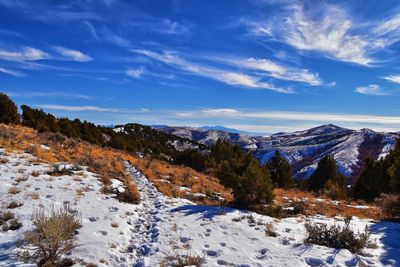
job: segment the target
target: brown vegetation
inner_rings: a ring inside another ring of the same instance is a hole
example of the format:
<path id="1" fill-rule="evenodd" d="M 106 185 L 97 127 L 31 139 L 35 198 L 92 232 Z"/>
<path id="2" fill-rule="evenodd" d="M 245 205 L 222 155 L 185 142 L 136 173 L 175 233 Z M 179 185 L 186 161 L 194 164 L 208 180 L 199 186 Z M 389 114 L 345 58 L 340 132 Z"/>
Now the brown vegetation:
<path id="1" fill-rule="evenodd" d="M 215 177 L 198 172 L 190 168 L 173 165 L 159 160 L 152 160 L 148 158 L 141 158 L 133 154 L 114 149 L 101 147 L 90 144 L 84 141 L 67 138 L 59 134 L 47 133 L 39 133 L 33 129 L 17 125 L 8 125 L 0 124 L 0 147 L 4 147 L 10 150 L 25 151 L 29 152 L 40 160 L 50 163 L 63 162 L 67 162 L 81 165 L 89 167 L 89 171 L 99 174 L 99 179 L 106 185 L 110 185 L 113 178 L 124 182 L 131 201 L 135 203 L 140 199 L 140 195 L 135 185 L 125 171 L 125 168 L 122 162 L 127 161 L 147 176 L 150 181 L 155 184 L 158 189 L 167 196 L 178 197 L 183 197 L 198 203 L 207 204 L 219 204 L 216 195 L 220 196 L 228 201 L 232 199 L 231 192 L 223 187 Z M 187 187 L 191 191 L 183 192 L 179 187 Z M 43 149 L 40 144 L 47 145 L 50 149 Z"/>
<path id="2" fill-rule="evenodd" d="M 275 199 L 274 203 L 285 208 L 291 207 L 296 209 L 297 206 L 301 211 L 299 213 L 309 216 L 318 214 L 330 217 L 339 216 L 356 216 L 362 218 L 369 218 L 378 219 L 382 217 L 381 211 L 379 207 L 371 203 L 367 206 L 359 207 L 361 203 L 353 201 L 347 201 L 343 200 L 339 201 L 335 201 L 325 195 L 319 196 L 313 193 L 294 189 L 284 189 L 278 188 L 274 190 Z"/>

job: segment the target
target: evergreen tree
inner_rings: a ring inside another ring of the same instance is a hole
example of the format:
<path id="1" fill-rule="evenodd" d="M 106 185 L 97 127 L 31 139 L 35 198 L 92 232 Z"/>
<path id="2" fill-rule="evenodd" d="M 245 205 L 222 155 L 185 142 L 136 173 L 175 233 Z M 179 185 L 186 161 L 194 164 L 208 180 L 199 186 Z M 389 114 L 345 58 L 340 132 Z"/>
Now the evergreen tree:
<path id="1" fill-rule="evenodd" d="M 317 168 L 311 176 L 306 183 L 307 188 L 312 191 L 322 193 L 325 188 L 325 193 L 332 194 L 331 197 L 340 196 L 344 196 L 345 194 L 346 178 L 338 172 L 336 162 L 332 156 L 326 156 L 319 161 Z"/>
<path id="2" fill-rule="evenodd" d="M 234 197 L 234 204 L 236 207 L 255 208 L 260 205 L 269 203 L 273 200 L 272 187 L 272 182 L 270 174 L 267 168 L 263 167 L 251 154 L 244 153 L 238 146 L 230 144 L 229 142 L 219 140 L 210 150 L 209 159 L 208 164 L 216 165 L 215 172 L 221 183 L 225 186 L 232 189 Z"/>
<path id="3" fill-rule="evenodd" d="M 398 194 L 400 194 L 400 139 L 398 139 L 395 147 L 390 153 L 390 157 L 391 158 L 387 159 L 391 161 L 391 166 L 389 167 L 390 183 L 391 192 Z"/>
<path id="4" fill-rule="evenodd" d="M 295 181 L 292 175 L 291 168 L 291 167 L 287 160 L 281 156 L 280 152 L 277 149 L 274 155 L 267 164 L 266 166 L 271 175 L 271 178 L 274 184 L 274 186 L 284 188 L 292 187 L 295 185 Z"/>
<path id="5" fill-rule="evenodd" d="M 18 112 L 17 108 L 15 104 L 6 94 L 0 93 L 0 123 L 11 124 L 16 124 L 20 123 L 20 116 Z"/>

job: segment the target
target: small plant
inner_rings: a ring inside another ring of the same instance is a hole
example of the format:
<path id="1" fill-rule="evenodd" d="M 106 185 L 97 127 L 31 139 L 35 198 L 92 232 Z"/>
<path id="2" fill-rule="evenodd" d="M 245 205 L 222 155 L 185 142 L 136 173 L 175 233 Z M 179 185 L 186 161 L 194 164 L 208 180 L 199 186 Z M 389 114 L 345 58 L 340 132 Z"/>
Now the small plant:
<path id="1" fill-rule="evenodd" d="M 267 236 L 272 237 L 277 237 L 278 235 L 275 231 L 272 224 L 271 223 L 267 223 L 265 228 L 265 232 Z"/>
<path id="2" fill-rule="evenodd" d="M 22 206 L 24 204 L 15 201 L 11 201 L 8 205 L 7 208 L 10 209 L 14 209 Z"/>
<path id="3" fill-rule="evenodd" d="M 203 256 L 199 256 L 193 255 L 189 254 L 179 255 L 181 254 L 175 254 L 166 256 L 160 265 L 163 266 L 177 267 L 194 266 L 199 267 L 203 265 L 205 262 L 205 257 Z"/>
<path id="4" fill-rule="evenodd" d="M 335 248 L 340 249 L 344 248 L 349 250 L 350 252 L 360 254 L 365 247 L 373 247 L 373 243 L 370 239 L 370 232 L 367 226 L 365 229 L 365 231 L 356 235 L 350 227 L 351 217 L 346 217 L 344 226 L 337 225 L 327 226 L 327 224 L 320 224 L 307 222 L 305 226 L 307 233 L 307 237 L 304 242 L 307 244 L 313 244 Z"/>
<path id="5" fill-rule="evenodd" d="M 8 163 L 9 161 L 9 159 L 5 157 L 1 157 L 0 160 L 1 163 L 4 164 Z"/>
<path id="6" fill-rule="evenodd" d="M 127 182 L 125 182 L 125 191 L 123 192 L 118 192 L 117 190 L 117 197 L 120 201 L 129 203 L 138 204 L 140 201 L 140 194 L 135 184 L 129 181 Z"/>
<path id="7" fill-rule="evenodd" d="M 17 230 L 22 227 L 22 223 L 18 220 L 12 212 L 8 211 L 2 211 L 0 214 L 0 223 L 1 229 L 2 231 L 6 231 L 10 230 L 13 231 Z"/>
<path id="8" fill-rule="evenodd" d="M 17 194 L 21 192 L 21 190 L 15 187 L 11 187 L 8 191 L 8 193 L 13 195 Z"/>
<path id="9" fill-rule="evenodd" d="M 32 219 L 33 221 L 34 229 L 25 233 L 25 239 L 30 246 L 28 249 L 32 250 L 33 254 L 28 257 L 32 260 L 37 260 L 41 266 L 59 266 L 61 260 L 61 256 L 69 252 L 72 248 L 76 247 L 74 237 L 76 230 L 81 227 L 80 217 L 78 213 L 73 213 L 67 206 L 57 209 L 51 206 L 49 210 L 40 209 L 35 212 Z"/>
<path id="10" fill-rule="evenodd" d="M 38 177 L 40 174 L 40 172 L 36 170 L 35 170 L 31 172 L 31 175 L 34 177 Z"/>
<path id="11" fill-rule="evenodd" d="M 15 182 L 19 184 L 19 183 L 27 181 L 29 179 L 25 176 L 21 176 L 23 177 L 17 177 L 15 180 Z"/>
<path id="12" fill-rule="evenodd" d="M 111 222 L 111 227 L 116 228 L 120 227 L 119 226 L 118 223 L 113 222 L 112 224 Z"/>

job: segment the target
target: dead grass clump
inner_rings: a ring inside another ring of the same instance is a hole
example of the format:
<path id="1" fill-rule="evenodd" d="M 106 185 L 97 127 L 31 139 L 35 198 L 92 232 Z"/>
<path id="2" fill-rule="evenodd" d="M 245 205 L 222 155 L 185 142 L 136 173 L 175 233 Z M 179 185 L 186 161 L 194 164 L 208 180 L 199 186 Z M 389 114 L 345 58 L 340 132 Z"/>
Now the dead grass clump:
<path id="1" fill-rule="evenodd" d="M 17 194 L 21 192 L 21 190 L 15 187 L 11 187 L 8 191 L 8 193 L 13 195 Z"/>
<path id="2" fill-rule="evenodd" d="M 9 209 L 13 209 L 23 206 L 23 204 L 15 201 L 11 201 L 8 205 L 7 208 Z"/>
<path id="3" fill-rule="evenodd" d="M 40 199 L 40 195 L 37 193 L 29 193 L 28 195 L 31 199 L 36 200 Z"/>
<path id="4" fill-rule="evenodd" d="M 15 182 L 19 184 L 19 183 L 24 182 L 28 180 L 28 177 L 27 176 L 23 176 L 21 177 L 17 177 L 15 180 Z"/>
<path id="5" fill-rule="evenodd" d="M 125 184 L 125 191 L 120 193 L 121 192 L 117 192 L 117 197 L 120 201 L 129 203 L 138 204 L 140 201 L 140 194 L 135 184 L 129 181 L 126 181 Z"/>
<path id="6" fill-rule="evenodd" d="M 271 223 L 267 223 L 265 229 L 265 234 L 270 237 L 277 237 L 278 235 L 275 230 L 272 224 Z"/>
<path id="7" fill-rule="evenodd" d="M 113 222 L 112 224 L 111 222 L 111 227 L 116 228 L 120 227 L 119 226 L 118 223 Z"/>
<path id="8" fill-rule="evenodd" d="M 0 160 L 1 163 L 4 164 L 8 163 L 9 161 L 9 159 L 5 157 L 1 157 Z"/>
<path id="9" fill-rule="evenodd" d="M 177 267 L 194 266 L 199 267 L 205 263 L 206 261 L 204 256 L 200 256 L 192 255 L 190 253 L 186 254 L 175 254 L 166 256 L 161 263 L 161 266 L 164 267 L 169 266 L 173 267 Z"/>
<path id="10" fill-rule="evenodd" d="M 61 256 L 67 253 L 76 246 L 74 236 L 76 230 L 81 227 L 80 217 L 78 213 L 73 213 L 67 206 L 57 209 L 53 206 L 48 210 L 40 209 L 35 212 L 32 219 L 33 221 L 34 229 L 25 233 L 25 239 L 30 246 L 27 249 L 32 251 L 33 253 L 29 255 L 30 260 L 37 261 L 40 266 L 59 266 Z"/>
<path id="11" fill-rule="evenodd" d="M 353 232 L 350 227 L 351 217 L 346 217 L 344 226 L 337 225 L 327 226 L 327 224 L 322 224 L 306 222 L 305 226 L 307 233 L 307 237 L 304 242 L 307 244 L 314 244 L 339 249 L 348 249 L 350 252 L 359 254 L 362 253 L 363 249 L 367 247 L 373 247 L 374 245 L 370 238 L 371 234 L 367 226 L 364 232 L 358 234 L 358 235 Z"/>
<path id="12" fill-rule="evenodd" d="M 384 215 L 389 218 L 400 218 L 400 195 L 392 194 L 383 194 L 379 200 L 378 199 L 378 204 L 381 208 Z"/>
<path id="13" fill-rule="evenodd" d="M 1 230 L 4 231 L 10 231 L 8 230 L 14 231 L 20 229 L 22 226 L 22 224 L 11 211 L 1 211 L 0 214 L 0 222 Z"/>
<path id="14" fill-rule="evenodd" d="M 38 177 L 40 174 L 40 172 L 36 170 L 35 170 L 31 172 L 31 175 L 34 177 Z"/>
<path id="15" fill-rule="evenodd" d="M 53 162 L 57 162 L 57 159 L 55 155 L 49 150 L 40 148 L 39 146 L 35 145 L 31 146 L 27 149 L 27 151 L 30 155 L 31 154 L 36 157 L 39 158 L 44 161 L 52 163 Z"/>

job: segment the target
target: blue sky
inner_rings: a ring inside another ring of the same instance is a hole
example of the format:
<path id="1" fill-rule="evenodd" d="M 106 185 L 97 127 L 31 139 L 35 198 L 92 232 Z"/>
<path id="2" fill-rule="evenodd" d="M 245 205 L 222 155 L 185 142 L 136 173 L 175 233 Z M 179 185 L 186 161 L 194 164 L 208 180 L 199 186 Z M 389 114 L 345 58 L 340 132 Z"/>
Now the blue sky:
<path id="1" fill-rule="evenodd" d="M 255 132 L 293 131 L 327 123 L 333 123 L 346 127 L 358 129 L 366 127 L 377 130 L 400 131 L 400 68 L 399 64 L 400 40 L 400 4 L 396 1 L 299 1 L 279 0 L 218 1 L 172 0 L 148 1 L 96 0 L 56 1 L 0 0 L 0 91 L 6 92 L 18 105 L 25 104 L 41 108 L 58 116 L 78 117 L 101 124 L 114 124 L 132 122 L 189 126 L 220 125 Z"/>

